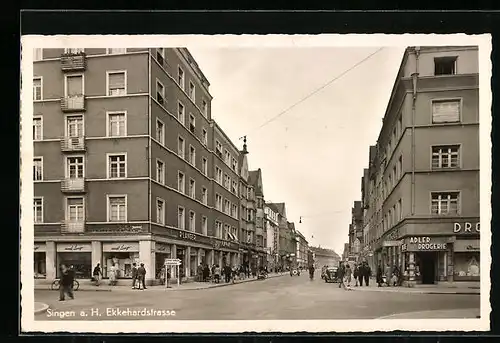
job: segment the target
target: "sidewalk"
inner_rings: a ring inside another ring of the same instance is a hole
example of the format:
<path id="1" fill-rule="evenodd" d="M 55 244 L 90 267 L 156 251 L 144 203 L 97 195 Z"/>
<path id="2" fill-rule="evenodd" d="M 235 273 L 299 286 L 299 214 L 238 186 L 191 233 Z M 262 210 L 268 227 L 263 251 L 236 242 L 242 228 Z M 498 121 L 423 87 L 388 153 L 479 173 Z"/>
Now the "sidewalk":
<path id="1" fill-rule="evenodd" d="M 175 291 L 198 290 L 228 286 L 257 281 L 262 281 L 255 278 L 251 278 L 228 283 L 222 282 L 218 284 L 209 282 L 193 282 L 181 283 L 178 287 L 177 283 L 170 284 L 168 289 L 165 285 L 148 286 L 146 290 L 157 291 Z M 81 282 L 78 291 L 97 291 L 112 292 L 119 291 L 129 292 L 137 291 L 128 286 L 122 285 L 110 286 L 104 281 L 98 287 L 90 283 L 90 281 L 87 283 Z M 35 290 L 50 290 L 50 285 L 44 284 L 35 284 Z M 288 275 L 287 273 L 279 274 L 271 273 L 273 274 L 269 274 L 268 279 Z"/>
<path id="2" fill-rule="evenodd" d="M 384 286 L 379 288 L 374 279 L 370 279 L 370 286 L 356 287 L 353 285 L 356 283 L 351 283 L 351 287 L 349 289 L 354 291 L 381 292 L 413 293 L 418 294 L 475 294 L 479 295 L 480 293 L 479 283 L 459 282 L 452 283 L 444 282 L 433 285 L 416 285 L 411 288 L 403 286 L 395 287 L 390 287 Z"/>

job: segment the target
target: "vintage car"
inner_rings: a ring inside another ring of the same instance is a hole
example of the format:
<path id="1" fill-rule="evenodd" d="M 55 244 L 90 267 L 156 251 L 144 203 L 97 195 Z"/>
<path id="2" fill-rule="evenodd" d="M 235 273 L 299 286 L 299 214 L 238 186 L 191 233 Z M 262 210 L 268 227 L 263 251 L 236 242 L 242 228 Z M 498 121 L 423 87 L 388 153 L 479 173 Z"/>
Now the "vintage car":
<path id="1" fill-rule="evenodd" d="M 324 275 L 324 279 L 326 283 L 333 283 L 338 282 L 337 276 L 337 272 L 338 268 L 336 267 L 327 267 L 325 270 Z"/>

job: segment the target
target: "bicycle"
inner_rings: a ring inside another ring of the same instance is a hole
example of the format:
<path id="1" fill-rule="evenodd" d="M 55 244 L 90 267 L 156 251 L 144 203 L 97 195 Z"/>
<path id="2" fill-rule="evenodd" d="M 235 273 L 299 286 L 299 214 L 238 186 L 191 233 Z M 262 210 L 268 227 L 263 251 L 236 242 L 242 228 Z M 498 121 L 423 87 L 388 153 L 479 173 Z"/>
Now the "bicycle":
<path id="1" fill-rule="evenodd" d="M 60 286 L 60 281 L 61 280 L 57 279 L 53 281 L 51 285 L 51 290 L 59 290 Z M 79 289 L 79 282 L 77 280 L 73 280 L 73 290 L 76 291 Z"/>

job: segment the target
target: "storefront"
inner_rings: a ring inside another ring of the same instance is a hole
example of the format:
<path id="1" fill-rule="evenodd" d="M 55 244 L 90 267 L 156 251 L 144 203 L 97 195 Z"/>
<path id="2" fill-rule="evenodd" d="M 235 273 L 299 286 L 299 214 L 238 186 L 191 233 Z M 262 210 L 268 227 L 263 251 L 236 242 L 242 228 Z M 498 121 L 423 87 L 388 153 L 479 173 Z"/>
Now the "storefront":
<path id="1" fill-rule="evenodd" d="M 117 278 L 132 278 L 132 263 L 139 263 L 139 242 L 128 242 L 108 243 L 106 242 L 102 244 L 103 258 L 103 277 L 105 278 L 109 277 L 108 272 L 114 263 Z"/>
<path id="2" fill-rule="evenodd" d="M 182 278 L 186 277 L 186 249 L 183 247 L 177 247 L 176 250 L 176 258 L 180 260 L 181 262 L 180 266 L 179 267 L 180 277 Z"/>
<path id="3" fill-rule="evenodd" d="M 414 254 L 415 268 L 415 282 L 423 284 L 433 284 L 439 281 L 447 281 L 449 250 L 451 245 L 449 237 L 439 237 L 417 236 L 405 238 L 401 248 L 402 253 L 406 255 L 404 258 L 404 270 L 408 273 L 410 254 Z"/>
<path id="4" fill-rule="evenodd" d="M 46 244 L 44 243 L 35 243 L 34 246 L 34 278 L 46 278 Z"/>
<path id="5" fill-rule="evenodd" d="M 155 273 L 156 279 L 159 279 L 160 273 L 161 275 L 161 270 L 163 267 L 165 263 L 165 259 L 170 259 L 172 254 L 171 253 L 171 245 L 170 245 L 163 243 L 156 242 L 155 245 Z"/>
<path id="6" fill-rule="evenodd" d="M 90 279 L 92 269 L 91 242 L 87 243 L 57 243 L 56 250 L 57 251 L 56 258 L 56 276 L 60 278 L 60 271 L 59 266 L 63 263 L 74 268 L 75 272 L 75 277 L 81 279 Z"/>
<path id="7" fill-rule="evenodd" d="M 198 260 L 198 248 L 195 248 L 191 247 L 190 250 L 190 254 L 189 267 L 190 277 L 195 277 L 197 272 L 197 267 L 199 263 Z"/>
<path id="8" fill-rule="evenodd" d="M 453 257 L 454 273 L 453 277 L 454 281 L 480 281 L 480 243 L 479 239 L 457 239 L 454 243 L 453 249 L 454 251 Z"/>

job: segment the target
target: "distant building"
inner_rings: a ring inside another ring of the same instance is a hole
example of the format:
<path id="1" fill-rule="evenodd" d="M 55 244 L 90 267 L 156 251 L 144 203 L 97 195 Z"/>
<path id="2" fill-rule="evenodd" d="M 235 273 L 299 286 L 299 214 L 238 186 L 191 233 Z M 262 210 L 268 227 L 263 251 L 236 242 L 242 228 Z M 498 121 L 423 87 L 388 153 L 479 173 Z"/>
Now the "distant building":
<path id="1" fill-rule="evenodd" d="M 307 267 L 307 259 L 308 243 L 302 233 L 300 233 L 297 229 L 296 234 L 296 255 L 297 265 L 300 267 Z"/>
<path id="2" fill-rule="evenodd" d="M 280 262 L 279 247 L 279 214 L 278 209 L 273 205 L 275 204 L 267 203 L 266 202 L 264 211 L 265 213 L 265 222 L 267 234 L 267 248 L 269 252 L 268 259 L 268 267 L 274 269 L 279 266 Z"/>
<path id="3" fill-rule="evenodd" d="M 315 259 L 315 263 L 318 268 L 320 268 L 326 265 L 331 266 L 337 266 L 341 258 L 334 250 L 317 247 L 309 247 L 309 250 L 314 253 Z"/>

